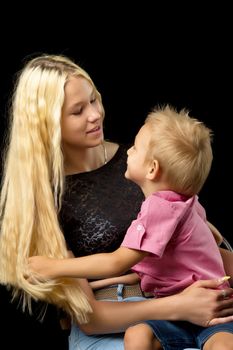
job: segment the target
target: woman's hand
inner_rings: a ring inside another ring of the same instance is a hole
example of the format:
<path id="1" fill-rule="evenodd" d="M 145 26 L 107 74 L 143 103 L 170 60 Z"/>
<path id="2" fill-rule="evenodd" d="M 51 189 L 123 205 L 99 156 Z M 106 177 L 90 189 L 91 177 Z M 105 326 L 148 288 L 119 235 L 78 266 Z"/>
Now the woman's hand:
<path id="1" fill-rule="evenodd" d="M 199 325 L 206 326 L 214 325 L 231 321 L 233 321 L 233 297 L 232 299 L 233 291 L 231 288 L 226 288 L 222 290 L 218 288 L 227 280 L 223 278 L 219 280 L 214 280 L 198 281 L 189 287 L 184 290 L 180 295 L 182 297 L 181 301 L 180 312 L 179 319 L 187 320 L 188 321 Z"/>

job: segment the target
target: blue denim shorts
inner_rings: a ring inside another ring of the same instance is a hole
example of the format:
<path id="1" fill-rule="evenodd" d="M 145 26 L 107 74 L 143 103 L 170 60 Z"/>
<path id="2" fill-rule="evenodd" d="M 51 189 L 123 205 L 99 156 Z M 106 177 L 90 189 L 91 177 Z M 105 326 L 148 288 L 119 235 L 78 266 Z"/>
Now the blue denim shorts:
<path id="1" fill-rule="evenodd" d="M 151 320 L 146 322 L 152 329 L 155 335 L 162 345 L 165 350 L 179 350 L 187 348 L 197 348 L 201 349 L 208 338 L 216 333 L 220 332 L 224 332 L 233 333 L 233 322 L 212 326 L 206 328 L 189 323 L 190 322 L 180 321 L 173 322 L 165 321 Z"/>
<path id="2" fill-rule="evenodd" d="M 109 334 L 101 335 L 87 335 L 80 330 L 77 325 L 73 324 L 71 330 L 69 338 L 69 350 L 106 350 L 104 349 L 111 350 L 124 350 L 124 333 Z M 118 301 L 133 301 L 146 300 L 146 298 L 140 297 L 133 297 L 123 298 L 123 285 L 119 283 L 117 291 Z"/>

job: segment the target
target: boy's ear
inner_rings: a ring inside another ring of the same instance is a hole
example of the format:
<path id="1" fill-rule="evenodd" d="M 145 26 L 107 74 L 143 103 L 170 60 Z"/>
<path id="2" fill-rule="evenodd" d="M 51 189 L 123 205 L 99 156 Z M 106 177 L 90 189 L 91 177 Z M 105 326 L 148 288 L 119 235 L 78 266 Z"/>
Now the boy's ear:
<path id="1" fill-rule="evenodd" d="M 150 180 L 154 180 L 157 176 L 158 178 L 160 168 L 158 160 L 154 159 L 150 164 L 148 170 L 146 177 L 146 178 Z"/>

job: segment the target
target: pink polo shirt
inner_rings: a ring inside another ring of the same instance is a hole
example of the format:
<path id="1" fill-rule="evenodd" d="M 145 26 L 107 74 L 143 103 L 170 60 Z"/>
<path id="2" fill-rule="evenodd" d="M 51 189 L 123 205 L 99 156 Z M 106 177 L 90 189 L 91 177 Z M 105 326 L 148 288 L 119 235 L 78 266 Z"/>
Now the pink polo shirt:
<path id="1" fill-rule="evenodd" d="M 205 210 L 198 201 L 198 196 L 188 198 L 171 191 L 160 191 L 149 196 L 143 203 L 137 219 L 132 222 L 128 230 L 122 243 L 122 246 L 133 249 L 145 251 L 151 253 L 132 268 L 133 271 L 137 272 L 141 279 L 141 286 L 143 291 L 152 292 L 157 296 L 164 296 L 174 294 L 181 291 L 195 281 L 202 279 L 214 279 L 223 277 L 225 273 L 220 253 L 214 238 L 206 223 L 206 217 Z M 229 285 L 227 282 L 225 286 Z"/>

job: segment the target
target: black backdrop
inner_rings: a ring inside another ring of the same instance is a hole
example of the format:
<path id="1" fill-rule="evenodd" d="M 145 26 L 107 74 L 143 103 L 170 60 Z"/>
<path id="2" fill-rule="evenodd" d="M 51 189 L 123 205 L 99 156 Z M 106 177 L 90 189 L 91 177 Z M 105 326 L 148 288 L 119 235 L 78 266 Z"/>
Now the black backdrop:
<path id="1" fill-rule="evenodd" d="M 127 11 L 123 8 L 119 11 L 104 9 L 110 12 L 100 18 L 98 13 L 80 12 L 69 10 L 64 24 L 65 13 L 57 19 L 56 16 L 47 16 L 45 24 L 45 8 L 40 19 L 35 20 L 34 16 L 26 16 L 22 28 L 22 17 L 15 23 L 12 34 L 6 33 L 6 28 L 1 28 L 0 91 L 1 142 L 7 126 L 7 102 L 13 86 L 16 72 L 20 69 L 26 56 L 43 53 L 65 54 L 72 58 L 90 74 L 102 95 L 106 112 L 105 127 L 106 138 L 121 142 L 133 141 L 134 136 L 152 107 L 157 104 L 170 103 L 178 108 L 187 107 L 192 115 L 204 121 L 215 132 L 213 145 L 214 159 L 210 175 L 200 195 L 200 200 L 206 209 L 208 219 L 233 243 L 231 223 L 232 196 L 231 175 L 231 142 L 232 134 L 230 125 L 232 117 L 231 95 L 232 69 L 231 28 L 228 9 L 212 7 L 204 11 L 203 8 L 182 10 L 179 15 L 172 11 L 153 9 L 142 10 L 138 5 L 137 13 Z M 22 317 L 20 313 L 13 312 L 3 297 L 1 293 L 1 338 L 5 336 L 10 348 L 20 344 L 25 348 L 48 345 L 42 348 L 65 348 L 60 338 L 56 336 L 56 328 L 48 327 L 44 329 Z M 30 332 L 35 337 L 33 345 L 27 341 Z M 42 336 L 38 340 L 38 328 Z"/>

